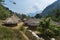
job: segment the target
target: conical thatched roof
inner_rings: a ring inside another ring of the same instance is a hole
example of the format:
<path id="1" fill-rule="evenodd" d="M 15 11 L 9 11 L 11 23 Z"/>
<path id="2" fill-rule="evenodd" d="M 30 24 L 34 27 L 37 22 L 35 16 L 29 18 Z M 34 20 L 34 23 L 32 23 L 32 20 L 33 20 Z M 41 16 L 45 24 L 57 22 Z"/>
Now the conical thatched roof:
<path id="1" fill-rule="evenodd" d="M 10 17 L 3 21 L 4 24 L 16 24 L 20 21 L 21 21 L 15 14 L 14 15 Z"/>
<path id="2" fill-rule="evenodd" d="M 39 24 L 40 19 L 30 19 L 24 22 L 24 23 L 30 26 L 38 26 Z"/>

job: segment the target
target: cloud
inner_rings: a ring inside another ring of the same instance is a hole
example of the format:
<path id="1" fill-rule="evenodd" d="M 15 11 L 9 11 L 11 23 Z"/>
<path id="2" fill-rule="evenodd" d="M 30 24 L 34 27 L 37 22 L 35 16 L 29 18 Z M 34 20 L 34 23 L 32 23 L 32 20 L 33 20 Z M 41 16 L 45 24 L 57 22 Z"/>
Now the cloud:
<path id="1" fill-rule="evenodd" d="M 16 2 L 16 5 L 12 5 L 12 3 L 8 2 L 9 0 L 5 0 L 7 1 L 5 2 L 7 5 L 7 6 L 9 9 L 14 11 L 15 12 L 22 13 L 26 14 L 35 12 L 40 10 L 44 10 L 44 8 L 45 8 L 49 5 L 55 1 L 56 0 L 10 0 L 12 1 Z"/>
<path id="2" fill-rule="evenodd" d="M 40 4 L 39 3 L 35 3 L 33 7 L 35 10 L 40 10 Z"/>

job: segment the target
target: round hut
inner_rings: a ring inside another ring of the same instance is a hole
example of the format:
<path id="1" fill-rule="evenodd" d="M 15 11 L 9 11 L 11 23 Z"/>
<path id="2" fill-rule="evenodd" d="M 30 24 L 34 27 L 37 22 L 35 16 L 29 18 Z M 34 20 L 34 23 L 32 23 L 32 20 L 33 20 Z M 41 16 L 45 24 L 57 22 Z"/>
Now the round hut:
<path id="1" fill-rule="evenodd" d="M 6 25 L 16 25 L 21 21 L 14 13 L 14 15 L 10 17 L 3 21 L 3 24 Z"/>
<path id="2" fill-rule="evenodd" d="M 24 22 L 25 24 L 25 25 L 29 26 L 30 29 L 33 29 L 37 27 L 38 25 L 39 27 L 39 23 L 40 19 L 30 19 Z"/>

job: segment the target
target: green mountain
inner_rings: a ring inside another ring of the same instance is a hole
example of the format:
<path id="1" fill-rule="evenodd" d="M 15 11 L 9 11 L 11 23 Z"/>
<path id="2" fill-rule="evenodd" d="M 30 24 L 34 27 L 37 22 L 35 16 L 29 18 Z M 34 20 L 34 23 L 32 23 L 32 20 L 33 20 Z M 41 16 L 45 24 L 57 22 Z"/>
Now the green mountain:
<path id="1" fill-rule="evenodd" d="M 57 0 L 57 1 L 45 8 L 43 12 L 40 14 L 44 17 L 50 17 L 55 21 L 56 21 L 60 22 L 60 0 Z"/>
<path id="2" fill-rule="evenodd" d="M 60 10 L 60 0 L 58 0 L 56 1 L 52 4 L 45 8 L 41 14 L 43 15 L 41 16 L 47 16 L 49 14 L 50 15 L 54 15 L 55 12 L 52 11 L 58 9 Z"/>

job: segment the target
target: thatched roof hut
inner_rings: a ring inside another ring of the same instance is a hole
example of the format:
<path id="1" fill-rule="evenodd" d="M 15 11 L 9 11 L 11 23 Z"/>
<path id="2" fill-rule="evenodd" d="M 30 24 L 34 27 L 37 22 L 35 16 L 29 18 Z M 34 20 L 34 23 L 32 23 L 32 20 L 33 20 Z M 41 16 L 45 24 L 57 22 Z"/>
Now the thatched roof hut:
<path id="1" fill-rule="evenodd" d="M 24 25 L 33 26 L 38 26 L 39 24 L 40 19 L 30 19 L 24 22 L 26 24 Z"/>
<path id="2" fill-rule="evenodd" d="M 21 21 L 15 14 L 14 15 L 10 17 L 3 21 L 3 24 L 16 24 Z"/>

